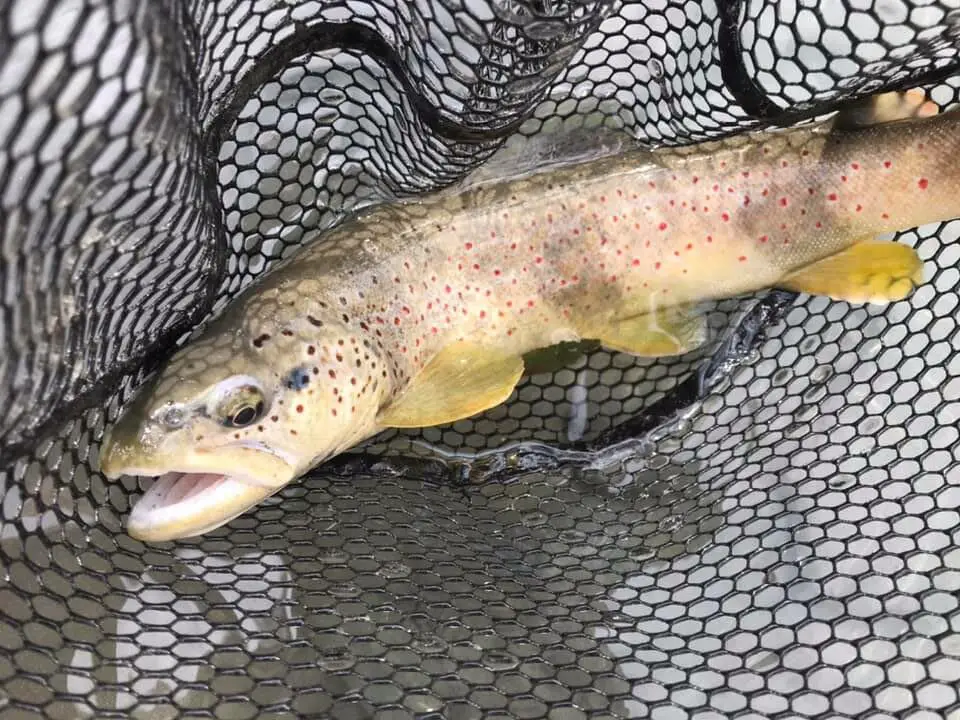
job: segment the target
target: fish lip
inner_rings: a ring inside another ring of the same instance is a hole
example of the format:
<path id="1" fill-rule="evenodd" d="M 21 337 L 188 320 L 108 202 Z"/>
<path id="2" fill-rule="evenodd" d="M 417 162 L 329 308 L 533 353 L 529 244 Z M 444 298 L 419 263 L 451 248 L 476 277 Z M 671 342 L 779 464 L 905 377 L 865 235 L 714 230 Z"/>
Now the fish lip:
<path id="1" fill-rule="evenodd" d="M 277 492 L 282 488 L 271 488 L 245 483 L 230 475 L 219 473 L 183 473 L 174 471 L 156 475 L 153 483 L 133 506 L 125 522 L 127 533 L 135 539 L 147 542 L 160 542 L 199 536 L 224 525 Z"/>

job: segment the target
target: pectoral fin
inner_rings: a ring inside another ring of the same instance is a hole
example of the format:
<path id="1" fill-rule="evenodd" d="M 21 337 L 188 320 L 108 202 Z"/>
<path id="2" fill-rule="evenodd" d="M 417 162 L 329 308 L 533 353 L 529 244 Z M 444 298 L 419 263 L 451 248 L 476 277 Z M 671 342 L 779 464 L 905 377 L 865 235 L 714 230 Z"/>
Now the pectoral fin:
<path id="1" fill-rule="evenodd" d="M 703 316 L 695 315 L 687 308 L 671 307 L 608 322 L 597 334 L 598 339 L 606 348 L 644 357 L 658 357 L 680 355 L 699 347 L 707 340 L 706 320 Z"/>
<path id="2" fill-rule="evenodd" d="M 841 252 L 823 259 L 791 273 L 778 284 L 782 288 L 815 295 L 823 295 L 833 299 L 853 303 L 867 303 L 884 304 L 903 299 L 909 295 L 917 285 L 923 281 L 923 263 L 913 248 L 896 242 L 868 240 L 860 242 Z"/>
<path id="3" fill-rule="evenodd" d="M 521 357 L 483 348 L 466 341 L 460 341 L 443 350 L 416 375 L 402 395 L 379 413 L 378 421 L 383 427 L 411 428 L 441 425 L 471 416 L 500 404 L 508 399 L 523 372 L 524 365 Z"/>

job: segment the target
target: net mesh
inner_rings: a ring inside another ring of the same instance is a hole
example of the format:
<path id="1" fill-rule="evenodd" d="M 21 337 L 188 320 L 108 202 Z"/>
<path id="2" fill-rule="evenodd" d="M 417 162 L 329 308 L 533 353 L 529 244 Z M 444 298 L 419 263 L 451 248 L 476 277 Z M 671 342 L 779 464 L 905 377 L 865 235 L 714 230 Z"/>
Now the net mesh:
<path id="1" fill-rule="evenodd" d="M 139 380 L 193 327 L 309 236 L 364 204 L 417 195 L 458 181 L 508 143 L 566 126 L 609 124 L 653 145 L 679 145 L 830 111 L 836 102 L 883 89 L 923 85 L 942 108 L 956 104 L 960 8 L 953 0 L 797 2 L 424 0 L 413 3 L 229 0 L 19 0 L 0 4 L 0 567 L 0 718 L 549 717 L 960 718 L 960 552 L 952 547 L 960 525 L 960 362 L 957 353 L 960 221 L 900 234 L 926 261 L 930 281 L 906 301 L 881 310 L 801 297 L 720 384 L 610 467 L 518 473 L 501 480 L 426 483 L 414 474 L 311 475 L 228 526 L 195 540 L 146 547 L 123 533 L 122 520 L 142 488 L 135 478 L 109 484 L 96 472 L 99 437 Z M 674 394 L 716 347 L 656 363 L 598 351 L 525 381 L 506 405 L 453 426 L 377 437 L 365 451 L 383 456 L 492 449 L 520 439 L 555 443 L 594 437 Z M 719 333 L 749 305 L 720 302 L 711 317 Z"/>

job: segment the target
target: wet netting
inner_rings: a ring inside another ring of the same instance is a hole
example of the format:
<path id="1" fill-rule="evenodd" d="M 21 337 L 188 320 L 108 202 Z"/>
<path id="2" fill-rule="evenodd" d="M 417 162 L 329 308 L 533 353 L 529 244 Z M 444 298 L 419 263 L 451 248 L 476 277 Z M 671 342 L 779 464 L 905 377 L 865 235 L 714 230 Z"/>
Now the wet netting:
<path id="1" fill-rule="evenodd" d="M 959 99 L 960 2 L 923 0 L 416 0 L 6 0 L 0 11 L 0 718 L 555 718 L 960 718 L 960 437 L 959 222 L 923 227 L 897 238 L 918 248 L 931 279 L 908 300 L 880 309 L 778 293 L 716 304 L 713 343 L 691 356 L 653 363 L 597 350 L 525 380 L 505 406 L 451 426 L 382 436 L 328 469 L 320 469 L 227 526 L 194 540 L 144 546 L 124 533 L 122 520 L 148 480 L 105 481 L 97 471 L 99 438 L 138 384 L 198 324 L 302 241 L 359 207 L 449 187 L 492 157 L 545 132 L 604 125 L 652 146 L 681 145 L 832 112 L 836 104 L 882 90 L 922 86 L 942 108 Z M 618 436 L 635 438 L 597 465 L 564 448 L 597 448 Z"/>

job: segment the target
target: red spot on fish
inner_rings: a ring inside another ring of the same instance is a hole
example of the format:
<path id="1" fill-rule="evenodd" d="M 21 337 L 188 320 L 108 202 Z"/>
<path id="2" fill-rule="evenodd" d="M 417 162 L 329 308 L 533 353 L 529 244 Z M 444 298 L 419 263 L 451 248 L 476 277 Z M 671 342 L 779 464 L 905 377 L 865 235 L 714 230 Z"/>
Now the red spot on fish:
<path id="1" fill-rule="evenodd" d="M 831 201 L 835 201 L 839 198 L 838 197 L 836 193 L 831 193 L 826 197 Z"/>
<path id="2" fill-rule="evenodd" d="M 307 347 L 307 351 L 308 355 L 314 355 L 316 351 L 316 350 L 315 346 L 311 345 Z"/>
<path id="3" fill-rule="evenodd" d="M 747 258 L 746 256 L 739 256 L 739 258 L 738 258 L 740 262 L 744 262 L 748 259 Z"/>
<path id="4" fill-rule="evenodd" d="M 635 266 L 635 267 L 640 265 L 640 260 L 635 258 L 635 259 L 632 260 L 632 265 Z"/>
<path id="5" fill-rule="evenodd" d="M 397 326 L 399 326 L 401 322 L 400 318 L 399 317 L 395 317 L 394 320 L 394 324 Z"/>
<path id="6" fill-rule="evenodd" d="M 510 246 L 510 248 L 514 250 L 517 248 L 517 244 L 516 243 L 512 243 Z"/>
<path id="7" fill-rule="evenodd" d="M 334 407 L 331 411 L 332 414 L 335 418 L 337 415 L 337 409 L 335 408 Z"/>
<path id="8" fill-rule="evenodd" d="M 815 193 L 815 189 L 811 187 L 809 189 L 808 187 L 808 192 L 810 195 L 814 195 Z"/>
<path id="9" fill-rule="evenodd" d="M 929 180 L 925 178 L 921 178 L 918 182 L 918 187 L 922 190 L 926 190 L 929 184 Z"/>
<path id="10" fill-rule="evenodd" d="M 662 265 L 662 263 L 660 262 L 656 262 L 655 265 L 655 269 L 660 269 Z"/>
<path id="11" fill-rule="evenodd" d="M 815 224 L 815 227 L 818 228 L 822 228 L 822 223 L 821 221 L 817 221 Z"/>
<path id="12" fill-rule="evenodd" d="M 769 238 L 767 235 L 763 235 L 759 237 L 760 242 L 764 243 L 768 242 Z"/>
<path id="13" fill-rule="evenodd" d="M 472 250 L 473 246 L 473 243 L 469 242 L 468 241 L 465 245 L 466 250 Z"/>
<path id="14" fill-rule="evenodd" d="M 304 409 L 303 405 L 297 405 L 296 408 L 296 412 L 298 413 L 302 413 Z"/>
<path id="15" fill-rule="evenodd" d="M 743 206 L 746 207 L 750 204 L 751 201 L 749 196 L 744 196 L 743 202 Z"/>
<path id="16" fill-rule="evenodd" d="M 535 259 L 535 263 L 537 264 L 541 264 L 543 262 L 543 258 L 539 256 L 538 255 Z"/>
<path id="17" fill-rule="evenodd" d="M 721 217 L 724 222 L 728 222 L 730 220 L 730 216 L 729 213 L 725 212 L 723 213 L 722 213 Z"/>
<path id="18" fill-rule="evenodd" d="M 274 422 L 278 422 L 279 418 L 277 415 L 273 415 L 272 417 L 271 415 L 271 421 Z"/>
<path id="19" fill-rule="evenodd" d="M 712 235 L 707 235 L 706 237 L 706 241 L 709 243 L 713 243 L 713 239 Z"/>
<path id="20" fill-rule="evenodd" d="M 451 287 L 448 285 L 446 285 L 445 288 L 445 292 L 447 293 L 451 293 L 452 291 Z"/>
<path id="21" fill-rule="evenodd" d="M 661 222 L 658 227 L 660 231 L 664 231 L 667 229 L 668 225 L 666 222 Z"/>
<path id="22" fill-rule="evenodd" d="M 843 182 L 847 182 L 847 178 L 848 179 L 846 175 L 841 175 L 841 181 Z"/>
<path id="23" fill-rule="evenodd" d="M 786 207 L 788 204 L 788 198 L 786 197 L 781 197 L 779 200 L 779 205 L 782 207 Z"/>
<path id="24" fill-rule="evenodd" d="M 891 167 L 892 167 L 892 162 L 888 160 L 887 160 L 883 162 L 884 166 L 884 167 L 888 169 Z"/>
<path id="25" fill-rule="evenodd" d="M 528 307 L 534 307 L 535 303 L 534 300 L 528 300 Z"/>
<path id="26" fill-rule="evenodd" d="M 889 219 L 889 214 L 885 212 L 880 216 L 884 219 Z"/>
<path id="27" fill-rule="evenodd" d="M 861 212 L 863 208 L 864 207 L 860 204 L 857 204 L 856 208 L 855 209 L 856 212 Z"/>
<path id="28" fill-rule="evenodd" d="M 693 245 L 692 243 L 688 243 L 685 248 L 689 251 L 693 249 Z"/>
<path id="29" fill-rule="evenodd" d="M 486 317 L 486 312 L 482 310 L 479 313 L 479 317 L 482 318 Z"/>
<path id="30" fill-rule="evenodd" d="M 697 176 L 693 176 L 692 181 L 695 184 L 699 182 L 699 177 Z"/>
<path id="31" fill-rule="evenodd" d="M 330 378 L 332 379 L 336 379 L 336 374 L 334 370 L 332 369 L 331 368 L 328 372 Z"/>
<path id="32" fill-rule="evenodd" d="M 651 181 L 647 183 L 648 184 L 650 188 L 655 188 L 656 186 L 655 182 Z"/>
<path id="33" fill-rule="evenodd" d="M 857 169 L 858 171 L 860 167 L 859 163 L 855 162 L 854 162 L 852 163 L 851 164 L 851 168 L 856 171 Z"/>

